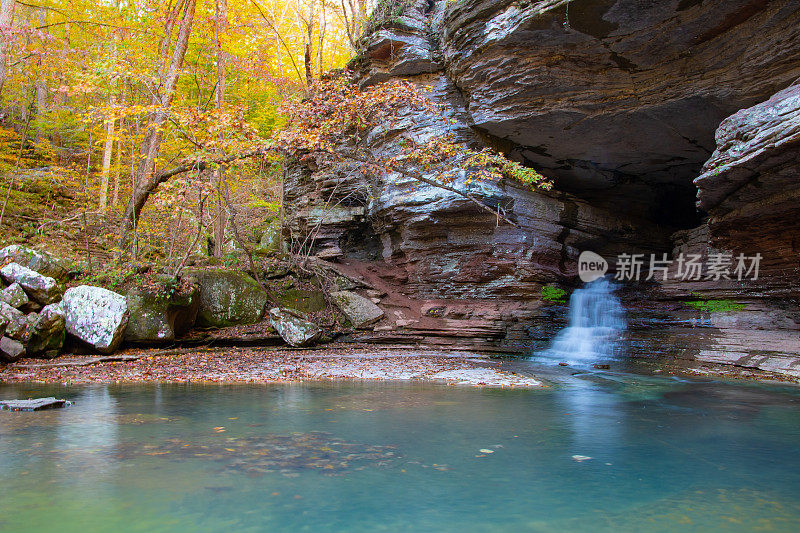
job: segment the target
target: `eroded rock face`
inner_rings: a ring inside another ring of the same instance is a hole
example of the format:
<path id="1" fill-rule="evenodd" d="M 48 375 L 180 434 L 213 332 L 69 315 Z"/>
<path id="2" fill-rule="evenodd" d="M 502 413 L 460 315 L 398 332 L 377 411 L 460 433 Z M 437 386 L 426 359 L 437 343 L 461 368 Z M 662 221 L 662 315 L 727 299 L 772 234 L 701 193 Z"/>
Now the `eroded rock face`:
<path id="1" fill-rule="evenodd" d="M 714 132 L 721 121 L 733 112 L 762 101 L 800 76 L 800 11 L 792 0 L 776 1 L 735 0 L 642 2 L 637 0 L 536 1 L 522 4 L 508 0 L 467 0 L 448 7 L 441 29 L 441 48 L 448 75 L 464 96 L 473 126 L 515 145 L 512 152 L 557 179 L 559 187 L 576 193 L 596 204 L 614 202 L 618 207 L 667 221 L 672 214 L 659 208 L 665 200 L 673 204 L 692 196 L 691 181 L 714 148 Z"/>
<path id="2" fill-rule="evenodd" d="M 758 287 L 775 295 L 800 298 L 800 242 L 797 237 L 800 233 L 800 101 L 800 80 L 760 104 L 740 111 L 723 121 L 717 132 L 717 148 L 704 167 L 704 171 L 695 181 L 698 188 L 698 205 L 709 213 L 710 240 L 714 246 L 749 255 L 759 253 L 763 256 Z"/>
<path id="3" fill-rule="evenodd" d="M 467 182 L 465 173 L 454 185 L 512 219 L 519 227 L 503 223 L 457 194 L 395 175 L 365 175 L 358 164 L 330 165 L 322 155 L 291 168 L 285 186 L 287 241 L 312 235 L 317 257 L 339 262 L 342 270 L 391 295 L 380 302 L 388 318 L 380 327 L 385 342 L 434 341 L 449 344 L 468 338 L 471 345 L 545 347 L 563 321 L 564 307 L 541 301 L 543 285 L 576 286 L 576 259 L 581 250 L 592 250 L 611 260 L 620 254 L 672 252 L 671 233 L 699 225 L 703 214 L 695 211 L 693 180 L 716 147 L 714 132 L 726 116 L 765 100 L 800 76 L 800 12 L 792 0 L 763 1 L 735 0 L 641 2 L 633 0 L 551 0 L 519 3 L 508 0 L 437 1 L 413 3 L 403 15 L 365 38 L 366 51 L 356 66 L 362 86 L 402 76 L 428 89 L 432 98 L 443 106 L 442 117 L 407 113 L 393 123 L 375 125 L 360 139 L 378 159 L 396 154 L 398 139 L 452 135 L 455 141 L 473 147 L 492 146 L 554 178 L 557 192 L 530 191 L 508 181 L 499 184 Z M 755 233 L 774 235 L 757 246 L 779 248 L 782 260 L 764 267 L 784 283 L 753 286 L 696 284 L 629 289 L 627 303 L 638 305 L 643 297 L 652 298 L 647 325 L 685 319 L 680 301 L 698 289 L 711 298 L 747 298 L 747 313 L 715 318 L 720 325 L 772 327 L 794 323 L 785 301 L 764 302 L 765 290 L 776 299 L 796 294 L 798 276 L 785 259 L 795 257 L 793 232 L 781 233 L 782 214 Z M 711 225 L 686 235 L 706 255 L 716 249 L 733 250 L 723 235 L 745 242 L 733 223 L 724 227 L 726 209 L 744 207 L 709 208 L 701 193 L 701 207 L 710 211 Z M 775 200 L 753 197 L 748 207 L 755 220 L 771 220 L 758 205 Z M 790 205 L 792 188 L 775 206 Z"/>
<path id="4" fill-rule="evenodd" d="M 122 341 L 129 317 L 129 313 L 125 297 L 104 288 L 83 285 L 67 289 L 60 305 L 65 315 L 66 329 L 68 333 L 102 353 L 112 353 Z"/>
<path id="5" fill-rule="evenodd" d="M 314 324 L 279 308 L 272 308 L 270 311 L 270 317 L 271 325 L 288 344 L 294 347 L 302 347 L 311 345 L 321 337 L 322 331 Z"/>
<path id="6" fill-rule="evenodd" d="M 412 0 L 404 11 L 392 20 L 388 27 L 383 27 L 365 36 L 363 65 L 366 69 L 361 78 L 362 85 L 378 83 L 399 77 L 439 71 L 443 68 L 438 52 L 437 40 L 431 36 L 432 20 L 440 20 L 445 4 L 441 2 L 430 4 L 425 0 Z"/>
<path id="7" fill-rule="evenodd" d="M 262 319 L 268 298 L 266 294 L 251 277 L 240 271 L 220 269 L 192 269 L 186 271 L 185 275 L 196 279 L 200 288 L 200 298 L 199 311 L 197 317 L 197 327 L 225 327 L 240 324 L 248 324 L 257 322 Z"/>

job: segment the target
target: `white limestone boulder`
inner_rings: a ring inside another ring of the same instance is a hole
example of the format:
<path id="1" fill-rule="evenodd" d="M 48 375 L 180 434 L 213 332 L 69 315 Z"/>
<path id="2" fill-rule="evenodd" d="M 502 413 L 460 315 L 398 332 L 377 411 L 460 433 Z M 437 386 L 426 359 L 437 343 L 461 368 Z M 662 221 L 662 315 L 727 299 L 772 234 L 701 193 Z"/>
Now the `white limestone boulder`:
<path id="1" fill-rule="evenodd" d="M 51 277 L 42 275 L 35 271 L 21 265 L 12 262 L 0 268 L 0 275 L 9 284 L 17 283 L 22 287 L 29 297 L 44 305 L 50 304 L 59 301 L 61 293 L 58 285 L 55 279 Z"/>
<path id="2" fill-rule="evenodd" d="M 288 344 L 294 347 L 301 347 L 311 345 L 321 337 L 322 331 L 314 324 L 277 307 L 270 309 L 270 318 L 272 326 Z"/>
<path id="3" fill-rule="evenodd" d="M 100 287 L 84 285 L 66 290 L 60 307 L 65 313 L 66 332 L 103 353 L 112 353 L 122 341 L 129 318 L 129 313 L 125 296 Z"/>

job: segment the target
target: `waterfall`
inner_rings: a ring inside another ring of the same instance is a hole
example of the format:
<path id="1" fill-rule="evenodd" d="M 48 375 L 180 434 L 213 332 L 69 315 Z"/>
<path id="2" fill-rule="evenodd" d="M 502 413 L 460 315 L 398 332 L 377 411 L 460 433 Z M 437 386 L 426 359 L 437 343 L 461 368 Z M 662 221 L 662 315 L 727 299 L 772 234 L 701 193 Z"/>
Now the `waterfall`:
<path id="1" fill-rule="evenodd" d="M 620 338 L 626 327 L 623 308 L 619 300 L 614 294 L 614 285 L 604 277 L 586 284 L 583 288 L 574 291 L 569 300 L 569 326 L 559 332 L 549 349 L 538 355 L 551 359 L 572 364 L 591 363 L 614 358 L 620 344 Z"/>

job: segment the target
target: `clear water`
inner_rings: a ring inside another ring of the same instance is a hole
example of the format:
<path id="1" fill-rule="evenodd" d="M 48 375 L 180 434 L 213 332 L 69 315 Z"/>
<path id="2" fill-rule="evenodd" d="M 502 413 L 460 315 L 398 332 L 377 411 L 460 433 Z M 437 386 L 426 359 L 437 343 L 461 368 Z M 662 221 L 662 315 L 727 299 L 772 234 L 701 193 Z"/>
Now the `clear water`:
<path id="1" fill-rule="evenodd" d="M 619 350 L 621 337 L 626 327 L 623 306 L 614 293 L 614 284 L 606 278 L 599 278 L 574 291 L 569 299 L 569 325 L 557 334 L 551 346 L 547 351 L 538 354 L 539 359 L 570 363 L 574 366 L 613 360 Z"/>
<path id="2" fill-rule="evenodd" d="M 544 390 L 498 390 L 382 383 L 314 384 L 275 386 L 0 386 L 0 398 L 55 395 L 76 401 L 69 409 L 35 413 L 0 413 L 0 531 L 381 531 L 555 531 L 800 530 L 800 396 L 795 389 L 690 381 L 606 373 L 571 376 L 566 368 L 536 368 L 555 384 Z"/>

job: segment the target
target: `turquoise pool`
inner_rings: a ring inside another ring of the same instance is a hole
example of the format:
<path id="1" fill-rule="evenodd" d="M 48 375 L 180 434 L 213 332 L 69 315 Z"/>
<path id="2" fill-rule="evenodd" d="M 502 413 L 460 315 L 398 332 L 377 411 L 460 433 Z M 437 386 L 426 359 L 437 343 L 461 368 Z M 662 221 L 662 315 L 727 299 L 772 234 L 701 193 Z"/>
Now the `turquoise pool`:
<path id="1" fill-rule="evenodd" d="M 383 531 L 616 531 L 733 530 L 800 531 L 800 393 L 798 389 L 605 373 L 570 375 L 569 369 L 523 366 L 549 379 L 553 385 L 543 390 L 478 389 L 393 383 L 364 383 L 234 386 L 164 385 L 100 385 L 76 387 L 0 385 L 0 398 L 53 395 L 74 400 L 74 407 L 37 413 L 0 413 L 0 531 Z"/>

